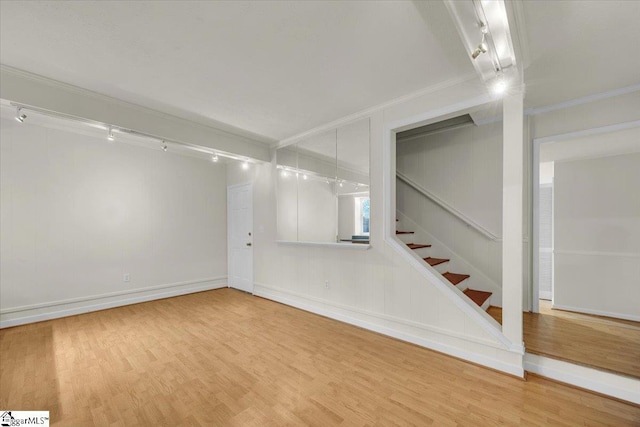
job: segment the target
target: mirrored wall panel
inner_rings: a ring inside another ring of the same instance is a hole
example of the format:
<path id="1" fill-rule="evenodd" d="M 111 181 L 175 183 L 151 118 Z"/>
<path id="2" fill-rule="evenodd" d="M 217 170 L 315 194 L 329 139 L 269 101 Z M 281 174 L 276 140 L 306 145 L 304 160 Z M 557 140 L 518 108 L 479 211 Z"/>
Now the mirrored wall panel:
<path id="1" fill-rule="evenodd" d="M 278 150 L 277 155 L 277 165 L 278 169 L 277 180 L 277 226 L 278 240 L 289 241 L 297 241 L 297 226 L 298 220 L 297 197 L 298 190 L 295 172 L 297 169 L 297 147 L 293 145 Z"/>
<path id="2" fill-rule="evenodd" d="M 369 242 L 369 220 L 370 216 L 369 187 L 369 142 L 370 138 L 369 119 L 367 118 L 301 141 L 294 145 L 277 150 L 277 166 L 278 240 L 303 242 L 357 244 Z"/>
<path id="3" fill-rule="evenodd" d="M 369 242 L 369 234 L 370 205 L 369 192 L 369 155 L 370 137 L 369 118 L 342 127 L 337 130 L 337 181 L 338 217 L 338 239 L 342 242 L 354 243 Z"/>

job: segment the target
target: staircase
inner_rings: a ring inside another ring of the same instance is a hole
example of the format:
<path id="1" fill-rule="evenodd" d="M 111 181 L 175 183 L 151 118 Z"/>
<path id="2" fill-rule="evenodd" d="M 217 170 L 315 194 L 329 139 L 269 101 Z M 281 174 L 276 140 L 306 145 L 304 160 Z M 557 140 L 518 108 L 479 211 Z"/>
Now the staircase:
<path id="1" fill-rule="evenodd" d="M 430 256 L 425 257 L 426 253 L 431 251 L 431 245 L 424 243 L 407 242 L 406 240 L 413 240 L 414 231 L 403 231 L 397 230 L 396 233 L 410 250 L 416 251 L 419 256 L 423 259 L 425 263 L 432 267 L 446 279 L 464 293 L 465 296 L 484 310 L 488 310 L 490 306 L 490 299 L 493 293 L 469 288 L 468 286 L 470 275 L 466 274 L 451 272 L 448 267 L 450 259 L 444 258 L 438 258 Z"/>

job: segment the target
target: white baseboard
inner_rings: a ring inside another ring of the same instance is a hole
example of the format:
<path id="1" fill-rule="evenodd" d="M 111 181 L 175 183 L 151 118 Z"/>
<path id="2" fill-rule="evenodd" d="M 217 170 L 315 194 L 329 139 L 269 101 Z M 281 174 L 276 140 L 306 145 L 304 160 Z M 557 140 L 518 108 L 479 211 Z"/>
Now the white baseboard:
<path id="1" fill-rule="evenodd" d="M 525 353 L 524 362 L 525 370 L 548 378 L 606 395 L 637 404 L 640 404 L 640 380 L 603 371 L 550 358 L 528 353 Z"/>
<path id="2" fill-rule="evenodd" d="M 421 346 L 442 353 L 494 369 L 521 378 L 525 376 L 523 367 L 469 351 L 459 347 L 446 344 L 433 340 L 411 334 L 389 326 L 394 321 L 384 320 L 386 326 L 357 318 L 356 314 L 363 314 L 355 311 L 350 314 L 343 314 L 337 310 L 350 311 L 348 308 L 335 306 L 329 301 L 323 301 L 320 306 L 315 304 L 312 298 L 292 294 L 282 289 L 274 290 L 266 285 L 256 283 L 254 287 L 254 295 L 268 299 L 359 327 Z"/>
<path id="3" fill-rule="evenodd" d="M 0 329 L 10 327 L 80 314 L 149 301 L 214 289 L 222 288 L 227 286 L 227 276 L 161 285 L 131 290 L 77 298 L 72 299 L 5 309 L 0 311 Z"/>
<path id="4" fill-rule="evenodd" d="M 580 313 L 590 314 L 595 315 L 608 317 L 620 319 L 633 321 L 640 322 L 640 316 L 636 315 L 620 313 L 609 312 L 578 307 L 567 306 L 565 305 L 553 304 L 551 308 L 562 310 Z"/>

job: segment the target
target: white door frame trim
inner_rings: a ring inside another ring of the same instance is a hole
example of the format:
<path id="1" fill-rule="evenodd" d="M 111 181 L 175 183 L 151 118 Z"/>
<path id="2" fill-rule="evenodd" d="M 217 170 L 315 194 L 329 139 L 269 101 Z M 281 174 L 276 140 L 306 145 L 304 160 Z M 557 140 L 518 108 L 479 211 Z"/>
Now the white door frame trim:
<path id="1" fill-rule="evenodd" d="M 539 230 L 539 191 L 540 179 L 539 172 L 540 150 L 541 144 L 606 133 L 640 127 L 640 120 L 637 120 L 583 130 L 533 139 L 532 148 L 533 152 L 531 157 L 532 161 L 531 167 L 532 171 L 532 178 L 531 182 L 533 199 L 532 210 L 533 231 L 531 252 L 532 272 L 531 290 L 532 302 L 532 310 L 535 314 L 539 312 Z"/>

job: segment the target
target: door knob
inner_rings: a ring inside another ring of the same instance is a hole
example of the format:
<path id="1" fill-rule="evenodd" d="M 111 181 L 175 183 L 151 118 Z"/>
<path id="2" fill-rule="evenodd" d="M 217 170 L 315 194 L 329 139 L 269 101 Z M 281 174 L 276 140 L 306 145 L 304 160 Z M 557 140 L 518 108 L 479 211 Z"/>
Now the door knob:
<path id="1" fill-rule="evenodd" d="M 246 246 L 252 246 L 252 243 L 246 243 Z"/>

